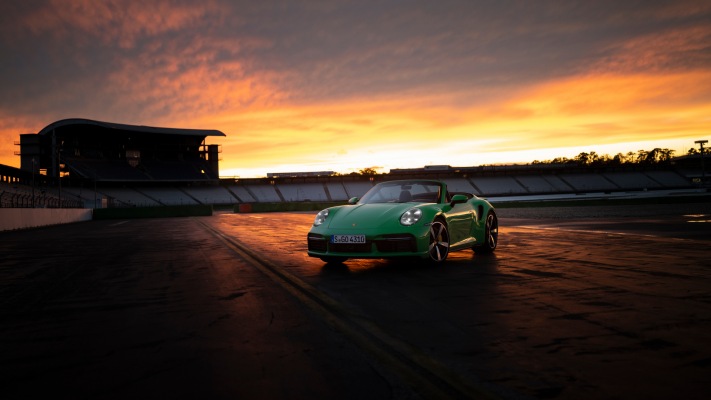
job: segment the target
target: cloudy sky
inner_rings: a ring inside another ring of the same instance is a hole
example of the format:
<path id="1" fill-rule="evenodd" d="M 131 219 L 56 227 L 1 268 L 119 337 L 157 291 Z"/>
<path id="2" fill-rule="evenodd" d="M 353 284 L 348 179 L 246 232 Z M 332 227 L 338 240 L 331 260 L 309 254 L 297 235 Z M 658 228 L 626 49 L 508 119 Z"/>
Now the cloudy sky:
<path id="1" fill-rule="evenodd" d="M 666 146 L 683 155 L 698 139 L 711 139 L 711 0 L 496 1 L 474 0 L 175 1 L 11 0 L 0 3 L 0 163 L 19 167 L 19 157 L 13 155 L 20 133 L 35 133 L 59 118 L 87 118 L 110 122 L 166 127 L 220 129 L 228 137 L 207 139 L 222 146 L 221 175 L 251 177 L 273 172 L 332 170 L 345 173 L 372 166 L 385 170 L 437 164 L 464 166 L 545 160 L 592 150 L 604 155 Z"/>

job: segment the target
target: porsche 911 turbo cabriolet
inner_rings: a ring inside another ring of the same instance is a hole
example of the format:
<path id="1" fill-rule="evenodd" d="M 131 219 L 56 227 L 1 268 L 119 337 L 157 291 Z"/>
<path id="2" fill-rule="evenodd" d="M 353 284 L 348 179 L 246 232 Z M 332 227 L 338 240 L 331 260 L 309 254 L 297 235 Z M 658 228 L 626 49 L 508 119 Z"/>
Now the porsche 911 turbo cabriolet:
<path id="1" fill-rule="evenodd" d="M 361 198 L 351 198 L 347 205 L 326 208 L 318 213 L 307 236 L 309 256 L 319 258 L 328 263 L 342 262 L 350 258 L 381 258 L 416 257 L 436 263 L 444 262 L 450 252 L 471 248 L 478 253 L 491 253 L 496 249 L 498 241 L 498 220 L 494 208 L 488 201 L 468 193 L 450 193 L 445 182 L 433 180 L 399 180 L 379 183 L 372 188 Z"/>

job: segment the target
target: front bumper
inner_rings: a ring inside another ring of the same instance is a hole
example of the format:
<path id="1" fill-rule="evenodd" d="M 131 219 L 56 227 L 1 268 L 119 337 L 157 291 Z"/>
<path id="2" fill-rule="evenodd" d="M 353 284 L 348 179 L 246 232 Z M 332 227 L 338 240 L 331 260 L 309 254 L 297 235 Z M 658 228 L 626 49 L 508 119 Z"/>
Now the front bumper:
<path id="1" fill-rule="evenodd" d="M 308 248 L 308 255 L 314 257 L 331 257 L 364 258 L 417 257 L 423 257 L 428 255 L 429 230 L 425 230 L 424 234 L 403 233 L 372 235 L 366 235 L 366 242 L 362 244 L 331 243 L 330 239 L 332 234 L 310 232 L 307 236 Z"/>

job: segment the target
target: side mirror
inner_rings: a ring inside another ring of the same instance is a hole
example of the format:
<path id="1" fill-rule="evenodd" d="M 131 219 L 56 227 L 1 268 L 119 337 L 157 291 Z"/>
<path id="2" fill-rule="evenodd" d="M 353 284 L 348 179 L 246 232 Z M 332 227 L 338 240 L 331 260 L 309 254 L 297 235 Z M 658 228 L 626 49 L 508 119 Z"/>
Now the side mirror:
<path id="1" fill-rule="evenodd" d="M 359 198 L 358 197 L 354 197 L 348 200 L 348 204 L 353 205 L 355 205 L 359 200 Z"/>
<path id="2" fill-rule="evenodd" d="M 454 207 L 455 204 L 459 204 L 466 203 L 468 200 L 467 195 L 457 194 L 453 196 L 450 205 L 452 207 Z"/>

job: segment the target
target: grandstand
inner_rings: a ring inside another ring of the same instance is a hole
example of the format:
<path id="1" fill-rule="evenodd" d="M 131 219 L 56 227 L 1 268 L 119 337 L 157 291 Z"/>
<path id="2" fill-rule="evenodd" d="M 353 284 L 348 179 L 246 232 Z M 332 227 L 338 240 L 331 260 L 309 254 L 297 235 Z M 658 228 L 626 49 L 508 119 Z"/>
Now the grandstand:
<path id="1" fill-rule="evenodd" d="M 444 180 L 452 191 L 467 192 L 489 198 L 576 195 L 597 192 L 607 194 L 640 191 L 662 191 L 698 188 L 700 183 L 694 178 L 705 173 L 696 159 L 684 157 L 679 169 L 673 165 L 636 165 L 593 168 L 567 164 L 551 164 L 461 167 L 441 165 L 410 169 L 393 169 L 388 174 L 370 175 L 338 175 L 331 171 L 299 173 L 271 173 L 266 178 L 244 179 L 219 179 L 219 146 L 205 143 L 206 137 L 224 137 L 225 133 L 215 130 L 161 128 L 110 123 L 83 119 L 67 119 L 52 123 L 37 133 L 20 135 L 21 169 L 0 165 L 0 207 L 76 207 L 95 208 L 118 207 L 153 207 L 175 205 L 208 205 L 230 206 L 249 203 L 326 202 L 344 202 L 353 197 L 360 197 L 375 184 L 384 180 L 419 178 Z"/>
<path id="2" fill-rule="evenodd" d="M 66 119 L 52 123 L 36 134 L 20 134 L 21 170 L 47 175 L 54 182 L 77 186 L 88 183 L 145 182 L 171 182 L 175 183 L 206 182 L 217 183 L 219 178 L 219 145 L 205 145 L 205 138 L 209 136 L 226 136 L 221 131 L 211 130 L 162 128 L 111 123 L 82 119 Z"/>
<path id="3" fill-rule="evenodd" d="M 224 193 L 220 196 L 212 193 L 212 189 L 200 189 L 201 185 L 217 187 L 219 183 L 219 145 L 205 143 L 206 137 L 225 137 L 223 132 L 212 130 L 166 128 L 120 124 L 83 119 L 64 119 L 50 124 L 37 133 L 20 135 L 20 170 L 3 165 L 3 182 L 8 183 L 2 190 L 0 200 L 1 206 L 40 207 L 90 207 L 154 206 L 177 204 L 196 204 L 215 201 L 231 202 L 233 198 Z M 176 190 L 182 187 L 194 188 L 195 195 L 185 190 Z M 12 200 L 7 199 L 12 191 Z"/>

